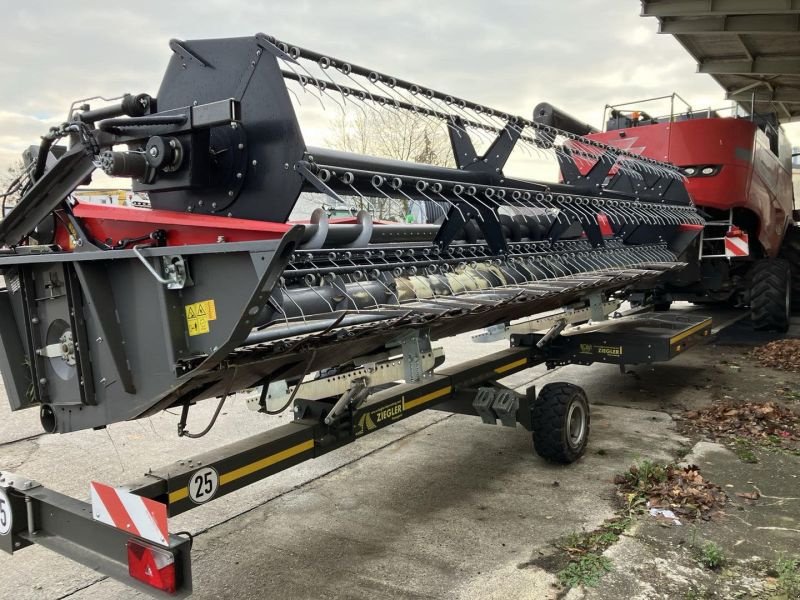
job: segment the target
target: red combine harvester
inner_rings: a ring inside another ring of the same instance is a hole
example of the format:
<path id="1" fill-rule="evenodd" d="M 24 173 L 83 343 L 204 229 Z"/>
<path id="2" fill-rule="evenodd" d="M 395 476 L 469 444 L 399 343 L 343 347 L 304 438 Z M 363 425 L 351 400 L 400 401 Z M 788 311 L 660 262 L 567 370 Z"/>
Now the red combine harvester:
<path id="1" fill-rule="evenodd" d="M 669 96 L 606 107 L 606 131 L 600 132 L 543 102 L 534 109 L 534 118 L 540 123 L 559 126 L 591 139 L 637 154 L 675 164 L 686 177 L 685 186 L 706 221 L 703 233 L 689 244 L 682 257 L 689 265 L 685 270 L 661 279 L 658 288 L 640 296 L 641 301 L 652 301 L 657 310 L 667 310 L 673 300 L 687 300 L 696 303 L 721 303 L 750 308 L 754 327 L 758 330 L 787 331 L 794 296 L 794 309 L 800 304 L 800 276 L 796 271 L 800 261 L 800 230 L 795 225 L 790 143 L 774 115 L 733 116 L 725 117 L 711 109 L 675 112 L 676 94 Z M 568 184 L 591 178 L 593 163 L 574 170 L 562 168 L 562 179 Z M 645 103 L 670 100 L 670 112 L 666 116 L 652 117 L 641 108 Z"/>

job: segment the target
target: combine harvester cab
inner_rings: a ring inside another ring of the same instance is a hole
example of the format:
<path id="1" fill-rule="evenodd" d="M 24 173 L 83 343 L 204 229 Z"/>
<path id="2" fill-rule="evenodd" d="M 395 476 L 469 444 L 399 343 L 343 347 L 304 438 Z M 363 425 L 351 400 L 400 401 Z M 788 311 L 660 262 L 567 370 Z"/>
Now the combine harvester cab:
<path id="1" fill-rule="evenodd" d="M 685 188 L 686 175 L 671 164 L 259 34 L 253 37 L 170 42 L 173 54 L 157 96 L 127 94 L 116 105 L 78 107 L 28 155 L 28 169 L 16 184 L 22 197 L 0 224 L 0 270 L 8 287 L 0 292 L 0 368 L 13 410 L 33 408 L 46 432 L 65 433 L 140 418 L 171 407 L 181 410 L 178 434 L 197 438 L 211 429 L 226 399 L 239 390 L 262 389 L 251 405 L 268 413 L 267 398 L 293 408 L 293 422 L 149 474 L 121 490 L 93 483 L 91 504 L 67 498 L 19 475 L 0 473 L 0 546 L 9 552 L 37 542 L 154 594 L 190 593 L 189 540 L 167 533 L 166 519 L 308 459 L 325 454 L 385 426 L 431 407 L 477 415 L 487 422 L 532 430 L 535 450 L 549 460 L 568 464 L 582 455 L 589 435 L 589 407 L 581 388 L 561 382 L 519 395 L 497 380 L 537 364 L 648 363 L 670 359 L 710 334 L 710 319 L 675 315 L 606 319 L 637 286 L 654 287 L 663 276 L 687 266 L 681 257 L 703 227 Z M 442 127 L 451 142 L 454 166 L 446 167 L 341 152 L 304 143 L 292 97 L 376 115 L 407 114 Z M 491 326 L 512 339 L 509 349 L 437 371 L 444 357 L 433 340 Z M 590 180 L 553 183 L 509 177 L 503 169 L 515 148 L 556 156 L 563 168 L 593 170 Z M 133 192 L 150 201 L 141 208 L 81 203 L 71 195 L 98 170 L 133 182 Z M 329 205 L 350 207 L 353 218 L 332 218 L 322 209 L 295 223 L 288 220 L 301 194 L 316 193 Z M 378 205 L 407 209 L 417 202 L 435 222 L 408 224 L 373 219 Z M 186 417 L 196 401 L 219 397 L 215 416 L 204 430 L 190 434 Z M 571 336 L 566 326 L 592 319 L 596 323 Z M 556 313 L 519 323 L 546 310 Z"/>
<path id="2" fill-rule="evenodd" d="M 795 309 L 800 301 L 800 273 L 794 272 L 800 265 L 800 232 L 794 225 L 794 204 L 791 165 L 791 146 L 774 114 L 746 116 L 722 116 L 715 110 L 693 110 L 688 104 L 684 112 L 676 111 L 683 99 L 675 95 L 606 107 L 605 131 L 586 132 L 589 138 L 638 154 L 678 165 L 686 178 L 685 186 L 705 220 L 703 235 L 694 241 L 683 256 L 689 265 L 686 269 L 663 279 L 651 299 L 658 309 L 667 309 L 672 300 L 688 300 L 698 303 L 725 303 L 735 306 L 750 306 L 755 329 L 785 331 L 788 327 L 793 295 Z M 671 107 L 665 116 L 654 117 L 647 113 L 659 104 Z M 536 120 L 548 123 L 548 107 L 536 108 Z"/>

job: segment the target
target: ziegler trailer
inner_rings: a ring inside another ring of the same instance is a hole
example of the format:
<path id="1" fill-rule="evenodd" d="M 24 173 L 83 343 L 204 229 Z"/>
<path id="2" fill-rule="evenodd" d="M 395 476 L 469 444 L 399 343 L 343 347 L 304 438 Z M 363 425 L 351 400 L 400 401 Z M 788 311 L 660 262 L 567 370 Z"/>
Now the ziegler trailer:
<path id="1" fill-rule="evenodd" d="M 534 109 L 534 120 L 543 124 L 557 124 L 596 141 L 677 165 L 685 178 L 685 186 L 704 220 L 703 232 L 687 246 L 681 257 L 688 265 L 685 269 L 662 278 L 645 300 L 655 303 L 656 310 L 667 310 L 673 300 L 686 300 L 698 303 L 720 303 L 749 308 L 755 329 L 784 332 L 788 329 L 791 310 L 800 308 L 800 229 L 795 221 L 798 216 L 794 209 L 791 145 L 774 114 L 723 117 L 711 109 L 675 111 L 676 102 L 684 102 L 676 93 L 669 96 L 605 107 L 605 131 L 600 132 L 543 102 Z M 603 173 L 595 173 L 592 165 L 573 165 L 561 160 L 563 183 L 587 182 L 591 185 L 602 184 Z M 644 109 L 668 100 L 671 109 L 665 116 L 653 117 Z"/>
<path id="2" fill-rule="evenodd" d="M 546 459 L 567 464 L 582 455 L 589 436 L 589 407 L 583 390 L 569 383 L 554 383 L 521 395 L 499 383 L 504 377 L 538 364 L 647 363 L 669 360 L 710 335 L 711 319 L 674 313 L 615 313 L 623 300 L 687 266 L 682 258 L 702 234 L 704 224 L 686 191 L 687 173 L 663 160 L 641 156 L 602 141 L 485 106 L 261 34 L 251 37 L 170 42 L 172 54 L 157 96 L 126 94 L 113 104 L 73 106 L 65 123 L 51 129 L 28 155 L 27 170 L 10 188 L 21 197 L 0 224 L 0 269 L 7 288 L 0 290 L 0 368 L 12 410 L 34 409 L 45 431 L 62 434 L 143 417 L 171 408 L 179 410 L 178 435 L 197 438 L 211 429 L 228 397 L 241 390 L 261 389 L 250 401 L 257 419 L 276 402 L 295 416 L 293 422 L 149 473 L 122 488 L 91 482 L 89 502 L 67 497 L 21 475 L 0 473 L 0 547 L 11 553 L 37 543 L 157 596 L 185 596 L 191 592 L 190 537 L 169 533 L 168 518 L 355 440 L 427 408 L 477 415 L 485 422 L 532 430 L 534 450 Z M 450 137 L 453 167 L 398 161 L 307 146 L 298 123 L 292 97 L 373 116 L 378 126 L 399 114 L 442 127 Z M 469 363 L 439 368 L 445 356 L 433 340 L 486 327 L 511 339 L 509 348 Z M 590 169 L 591 177 L 552 183 L 509 177 L 503 170 L 514 149 L 556 155 L 563 168 Z M 82 203 L 72 194 L 98 168 L 108 176 L 133 179 L 133 193 L 150 199 L 148 209 Z M 333 205 L 357 208 L 354 218 L 335 219 L 318 209 L 304 222 L 288 221 L 299 196 L 310 191 Z M 400 224 L 372 219 L 379 206 L 406 210 L 415 202 L 441 215 L 434 223 Z M 214 418 L 200 431 L 186 424 L 192 405 L 217 397 Z"/>

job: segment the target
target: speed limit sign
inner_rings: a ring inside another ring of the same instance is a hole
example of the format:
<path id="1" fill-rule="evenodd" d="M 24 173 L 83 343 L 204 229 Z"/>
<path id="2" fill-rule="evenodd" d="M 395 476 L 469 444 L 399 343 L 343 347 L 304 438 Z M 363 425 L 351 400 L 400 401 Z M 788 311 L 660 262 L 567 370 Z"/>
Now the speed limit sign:
<path id="1" fill-rule="evenodd" d="M 12 511 L 9 499 L 4 489 L 0 488 L 0 535 L 4 536 L 10 534 L 12 527 Z"/>
<path id="2" fill-rule="evenodd" d="M 219 476 L 216 470 L 211 467 L 204 467 L 194 472 L 190 477 L 188 487 L 190 499 L 195 503 L 200 504 L 212 499 L 215 495 L 219 485 Z"/>

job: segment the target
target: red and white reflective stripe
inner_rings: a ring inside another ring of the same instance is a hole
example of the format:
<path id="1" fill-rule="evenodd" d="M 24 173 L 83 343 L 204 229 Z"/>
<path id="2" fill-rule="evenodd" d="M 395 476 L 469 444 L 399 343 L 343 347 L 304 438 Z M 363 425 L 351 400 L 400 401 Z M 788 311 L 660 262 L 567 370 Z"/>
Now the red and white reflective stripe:
<path id="1" fill-rule="evenodd" d="M 164 546 L 168 546 L 167 508 L 165 504 L 119 489 L 97 482 L 90 482 L 92 513 L 94 519 L 135 535 Z"/>
<path id="2" fill-rule="evenodd" d="M 725 251 L 726 257 L 740 257 L 749 255 L 749 243 L 748 236 L 745 232 L 737 236 L 728 236 L 724 238 Z"/>

